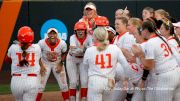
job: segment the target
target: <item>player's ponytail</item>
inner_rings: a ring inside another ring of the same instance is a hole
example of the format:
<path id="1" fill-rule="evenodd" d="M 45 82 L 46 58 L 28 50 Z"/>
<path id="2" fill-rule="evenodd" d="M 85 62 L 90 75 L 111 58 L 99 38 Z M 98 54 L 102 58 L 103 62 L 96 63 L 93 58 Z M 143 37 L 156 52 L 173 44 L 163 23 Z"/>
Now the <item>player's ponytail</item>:
<path id="1" fill-rule="evenodd" d="M 164 26 L 166 30 L 170 30 L 170 35 L 174 37 L 174 38 L 180 47 L 180 41 L 178 37 L 175 33 L 174 31 L 174 27 L 172 23 L 172 22 L 167 19 L 164 19 L 163 23 L 163 27 Z"/>
<path id="2" fill-rule="evenodd" d="M 97 45 L 97 49 L 100 51 L 102 51 L 106 48 L 109 43 L 108 38 L 108 33 L 104 27 L 99 27 L 95 29 L 94 32 L 93 36 L 100 44 L 101 45 Z"/>
<path id="3" fill-rule="evenodd" d="M 24 66 L 24 65 L 28 66 L 29 64 L 27 60 L 26 59 L 27 54 L 26 50 L 29 46 L 28 43 L 23 43 L 22 45 L 21 43 L 21 48 L 23 51 L 22 55 L 23 59 L 19 62 L 20 66 Z"/>
<path id="4" fill-rule="evenodd" d="M 148 18 L 147 21 L 143 22 L 142 29 L 147 29 L 150 33 L 154 33 L 167 45 L 171 53 L 172 54 L 173 54 L 171 49 L 167 42 L 161 35 L 157 29 L 156 22 L 157 24 L 157 20 L 156 19 L 151 17 L 152 18 Z"/>

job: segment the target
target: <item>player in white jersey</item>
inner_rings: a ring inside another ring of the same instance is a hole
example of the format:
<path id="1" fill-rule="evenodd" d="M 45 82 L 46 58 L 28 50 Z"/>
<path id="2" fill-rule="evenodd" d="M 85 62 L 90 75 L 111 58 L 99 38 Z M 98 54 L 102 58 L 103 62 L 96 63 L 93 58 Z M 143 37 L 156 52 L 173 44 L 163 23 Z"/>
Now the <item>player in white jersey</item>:
<path id="1" fill-rule="evenodd" d="M 172 23 L 167 19 L 164 18 L 163 22 L 160 29 L 161 35 L 165 37 L 166 38 L 169 45 L 173 53 L 173 55 L 176 59 L 177 63 L 178 61 L 179 67 L 180 65 L 180 47 L 179 49 L 180 45 L 180 41 L 178 37 L 174 32 L 174 28 Z"/>
<path id="2" fill-rule="evenodd" d="M 39 88 L 39 92 L 36 101 L 40 101 L 42 96 L 42 93 L 45 89 L 46 84 L 48 79 L 51 72 L 52 71 L 57 81 L 61 91 L 62 91 L 62 95 L 65 101 L 69 101 L 69 94 L 67 82 L 66 75 L 63 62 L 65 60 L 66 50 L 67 52 L 67 47 L 66 43 L 62 39 L 58 38 L 58 33 L 57 29 L 53 28 L 49 28 L 47 32 L 48 36 L 48 37 L 39 41 L 38 43 L 41 48 L 42 52 L 42 65 L 46 68 L 46 72 L 45 75 L 40 78 L 41 82 L 41 84 Z"/>
<path id="3" fill-rule="evenodd" d="M 114 79 L 117 62 L 118 62 L 125 67 L 128 67 L 129 65 L 127 61 L 119 48 L 115 45 L 109 45 L 108 37 L 108 33 L 104 27 L 99 27 L 94 30 L 94 32 L 93 36 L 95 45 L 87 49 L 85 53 L 83 62 L 88 68 L 88 101 L 111 101 L 112 97 L 112 90 L 114 87 L 115 82 Z"/>
<path id="4" fill-rule="evenodd" d="M 12 44 L 8 50 L 7 56 L 5 60 L 11 62 L 11 73 L 12 77 L 11 82 L 11 89 L 13 96 L 15 96 L 16 101 L 35 101 L 37 93 L 38 93 L 38 87 L 39 83 L 38 76 L 40 72 L 40 67 L 39 62 L 41 55 L 41 50 L 38 44 L 32 44 L 34 39 L 34 33 L 30 27 L 26 26 L 24 26 L 19 29 L 17 37 L 19 42 L 21 43 L 17 44 Z M 12 61 L 9 61 L 10 60 Z"/>
<path id="5" fill-rule="evenodd" d="M 144 68 L 142 67 L 144 67 L 139 59 L 139 58 L 136 57 L 136 64 L 141 68 L 138 68 L 139 74 L 137 78 L 136 77 L 135 82 L 132 82 L 134 86 L 134 91 L 131 101 L 144 101 L 144 91 L 139 89 L 141 89 L 142 82 L 143 84 L 145 80 L 147 77 L 144 77 L 145 75 L 146 74 L 147 76 L 147 72 L 148 72 L 150 71 L 146 70 L 143 71 Z M 128 30 L 136 39 L 137 44 L 136 45 L 140 46 L 142 49 L 144 53 L 145 42 L 146 44 L 146 40 L 142 35 L 141 37 L 141 32 L 140 32 L 142 25 L 142 21 L 138 18 L 130 18 L 129 22 L 128 20 L 128 24 L 127 28 Z M 142 74 L 144 76 L 142 77 Z M 144 80 L 143 78 L 145 78 Z M 144 86 L 143 87 L 144 89 Z"/>
<path id="6" fill-rule="evenodd" d="M 85 50 L 89 47 L 92 46 L 92 38 L 87 34 L 87 30 L 86 26 L 84 22 L 77 22 L 74 27 L 74 32 L 75 32 L 70 38 L 70 47 L 66 60 L 66 66 L 69 79 L 70 87 L 70 97 L 71 101 L 75 101 L 76 97 L 76 88 L 78 84 L 79 86 L 79 75 L 80 77 L 81 88 L 80 92 L 82 101 L 85 101 L 87 96 L 87 69 L 88 68 L 84 67 L 83 63 L 82 63 Z"/>
<path id="7" fill-rule="evenodd" d="M 83 17 L 78 21 L 80 22 L 84 22 L 86 24 L 87 32 L 90 36 L 91 35 L 93 34 L 93 29 L 97 26 L 95 24 L 95 20 L 98 16 L 99 17 L 97 13 L 96 5 L 94 3 L 90 2 L 89 2 L 85 5 L 83 13 Z"/>
<path id="8" fill-rule="evenodd" d="M 134 81 L 132 82 L 139 80 L 136 78 L 140 78 L 142 73 L 141 74 L 141 70 L 140 66 L 139 66 L 135 63 L 135 59 L 136 60 L 131 51 L 131 49 L 132 45 L 136 43 L 135 38 L 128 32 L 127 28 L 128 20 L 124 17 L 120 17 L 115 20 L 115 24 L 116 32 L 120 33 L 119 34 L 116 38 L 114 44 L 115 44 L 120 48 L 131 66 L 131 68 L 126 68 L 128 71 L 129 77 L 129 81 Z M 122 90 L 115 90 L 114 94 L 113 101 L 117 101 L 117 99 L 120 99 L 120 101 L 124 101 L 124 100 L 126 97 L 126 91 Z M 121 88 L 122 86 L 123 85 L 121 79 L 118 83 L 117 81 L 116 87 L 118 88 Z M 130 90 L 129 89 L 127 97 L 131 97 L 133 92 L 134 91 Z M 130 82 L 129 84 L 129 88 L 132 88 L 133 85 Z"/>
<path id="9" fill-rule="evenodd" d="M 158 35 L 156 32 L 157 32 L 155 24 L 154 23 L 156 22 L 149 20 L 148 22 L 148 20 L 144 22 L 142 26 L 142 35 L 146 38 L 148 39 L 145 46 L 145 52 L 142 51 L 137 45 L 133 45 L 133 47 L 132 49 L 135 56 L 139 57 L 144 66 L 144 68 L 150 70 L 150 72 L 149 76 L 147 80 L 147 86 L 145 96 L 145 100 L 148 101 L 179 101 L 180 87 L 180 73 L 179 75 L 180 69 L 175 59 L 172 55 L 172 52 L 166 41 L 163 37 Z"/>

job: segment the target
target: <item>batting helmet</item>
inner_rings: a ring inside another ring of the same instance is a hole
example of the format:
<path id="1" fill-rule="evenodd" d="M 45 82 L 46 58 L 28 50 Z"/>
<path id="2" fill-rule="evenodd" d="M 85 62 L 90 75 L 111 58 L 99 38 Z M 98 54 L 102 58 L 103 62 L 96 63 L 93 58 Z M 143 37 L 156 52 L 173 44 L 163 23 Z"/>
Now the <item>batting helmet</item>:
<path id="1" fill-rule="evenodd" d="M 79 30 L 77 29 L 81 30 L 79 29 L 83 30 L 86 30 L 87 28 L 85 23 L 83 22 L 77 22 L 74 27 L 74 30 Z"/>
<path id="2" fill-rule="evenodd" d="M 19 29 L 17 37 L 19 42 L 22 43 L 32 43 L 34 39 L 34 33 L 31 28 L 27 26 L 24 26 Z"/>
<path id="3" fill-rule="evenodd" d="M 95 21 L 96 26 L 108 26 L 109 24 L 109 22 L 107 18 L 108 17 L 102 16 L 98 17 L 97 18 L 96 16 Z"/>

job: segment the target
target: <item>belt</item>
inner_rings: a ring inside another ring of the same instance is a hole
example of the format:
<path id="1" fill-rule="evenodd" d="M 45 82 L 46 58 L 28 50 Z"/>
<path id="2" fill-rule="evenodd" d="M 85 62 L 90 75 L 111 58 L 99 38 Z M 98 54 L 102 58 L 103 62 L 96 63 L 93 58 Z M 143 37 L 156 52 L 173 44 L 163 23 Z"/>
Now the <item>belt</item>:
<path id="1" fill-rule="evenodd" d="M 22 75 L 31 76 L 37 76 L 37 74 L 12 74 L 12 76 L 24 76 Z"/>
<path id="2" fill-rule="evenodd" d="M 69 53 L 71 57 L 72 56 L 78 58 L 83 58 L 83 56 L 73 56 L 73 55 Z"/>

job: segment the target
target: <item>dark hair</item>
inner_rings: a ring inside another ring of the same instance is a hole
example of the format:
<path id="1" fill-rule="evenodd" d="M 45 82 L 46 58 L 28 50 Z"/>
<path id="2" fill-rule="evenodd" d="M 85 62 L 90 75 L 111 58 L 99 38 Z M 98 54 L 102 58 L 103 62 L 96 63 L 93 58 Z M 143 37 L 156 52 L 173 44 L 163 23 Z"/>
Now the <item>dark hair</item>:
<path id="1" fill-rule="evenodd" d="M 143 22 L 142 26 L 142 30 L 146 29 L 151 33 L 156 32 L 157 27 L 156 24 L 155 19 L 148 18 L 148 20 L 147 18 L 145 22 Z M 156 21 L 157 21 L 157 20 L 156 19 Z"/>
<path id="2" fill-rule="evenodd" d="M 142 24 L 142 28 L 143 30 L 146 29 L 151 33 L 155 33 L 168 47 L 170 50 L 171 54 L 173 54 L 171 49 L 167 42 L 167 40 L 166 42 L 157 30 L 157 26 L 156 25 L 157 21 L 158 20 L 149 18 Z"/>
<path id="3" fill-rule="evenodd" d="M 29 46 L 28 43 L 22 43 L 21 48 L 23 51 L 22 56 L 23 58 L 24 59 L 19 62 L 20 66 L 25 66 L 23 65 L 29 66 L 29 64 L 27 60 L 26 59 L 27 54 L 26 50 Z"/>
<path id="4" fill-rule="evenodd" d="M 173 23 L 177 23 L 177 20 L 174 18 L 170 16 L 167 16 L 165 17 Z"/>

